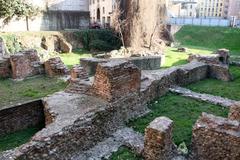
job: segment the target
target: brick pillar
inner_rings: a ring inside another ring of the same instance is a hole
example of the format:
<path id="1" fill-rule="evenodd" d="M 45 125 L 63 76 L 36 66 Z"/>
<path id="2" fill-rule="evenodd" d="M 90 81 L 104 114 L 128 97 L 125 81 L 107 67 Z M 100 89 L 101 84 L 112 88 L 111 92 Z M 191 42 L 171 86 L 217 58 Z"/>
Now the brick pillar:
<path id="1" fill-rule="evenodd" d="M 238 103 L 237 103 L 234 105 L 230 107 L 230 109 L 228 117 L 230 120 L 235 120 L 240 121 L 240 102 Z"/>
<path id="2" fill-rule="evenodd" d="M 139 93 L 140 91 L 141 76 L 141 72 L 138 68 L 138 67 L 131 63 L 123 60 L 113 60 L 111 61 L 106 63 L 102 63 L 98 64 L 94 82 L 93 86 L 95 94 L 104 99 L 108 101 L 115 101 L 127 96 L 130 94 L 135 93 Z"/>
<path id="3" fill-rule="evenodd" d="M 146 160 L 166 160 L 170 158 L 172 154 L 173 148 L 174 146 L 172 140 L 172 133 L 173 121 L 170 119 L 166 117 L 160 117 L 158 118 L 157 118 L 153 121 L 150 124 L 145 130 L 145 134 L 144 151 L 144 156 Z"/>

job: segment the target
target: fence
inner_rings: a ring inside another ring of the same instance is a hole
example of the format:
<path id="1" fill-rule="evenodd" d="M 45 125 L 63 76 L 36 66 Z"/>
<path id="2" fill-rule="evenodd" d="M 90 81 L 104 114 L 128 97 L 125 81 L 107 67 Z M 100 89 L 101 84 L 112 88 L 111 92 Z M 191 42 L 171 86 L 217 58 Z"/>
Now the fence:
<path id="1" fill-rule="evenodd" d="M 180 25 L 192 25 L 209 26 L 221 26 L 226 27 L 230 26 L 231 22 L 231 20 L 227 19 L 211 18 L 169 18 L 168 22 L 169 24 Z M 236 20 L 236 25 L 239 25 L 240 27 L 240 20 Z"/>

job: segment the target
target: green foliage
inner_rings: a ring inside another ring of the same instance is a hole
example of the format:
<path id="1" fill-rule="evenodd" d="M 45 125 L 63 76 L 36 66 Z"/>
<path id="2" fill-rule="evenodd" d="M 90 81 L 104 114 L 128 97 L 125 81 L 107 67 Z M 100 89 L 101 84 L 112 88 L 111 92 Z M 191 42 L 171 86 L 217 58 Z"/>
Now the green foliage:
<path id="1" fill-rule="evenodd" d="M 114 49 L 114 47 L 109 44 L 105 41 L 101 40 L 94 40 L 90 43 L 89 47 L 94 50 L 101 51 L 110 51 Z"/>
<path id="2" fill-rule="evenodd" d="M 85 51 L 81 49 L 78 50 L 76 50 L 71 53 L 62 54 L 58 55 L 62 58 L 61 59 L 64 63 L 64 64 L 68 66 L 68 68 L 72 68 L 72 66 L 80 63 L 80 58 L 88 58 L 93 56 L 87 51 Z"/>
<path id="3" fill-rule="evenodd" d="M 16 35 L 12 34 L 3 34 L 5 35 L 0 35 L 1 36 L 0 38 L 2 38 L 6 46 L 7 52 L 11 54 L 18 52 L 24 49 L 21 44 L 18 40 L 18 37 Z"/>
<path id="4" fill-rule="evenodd" d="M 39 124 L 38 126 L 29 128 L 6 135 L 2 136 L 0 136 L 0 152 L 3 151 L 7 150 L 12 149 L 21 145 L 29 141 L 30 138 L 37 132 L 44 127 L 44 124 Z"/>
<path id="5" fill-rule="evenodd" d="M 27 3 L 21 0 L 0 0 L 0 18 L 2 18 L 4 19 L 4 23 L 8 23 L 15 15 L 17 18 L 26 17 L 32 17 L 36 15 L 39 11 L 39 9 L 35 7 L 34 7 Z"/>
<path id="6" fill-rule="evenodd" d="M 129 149 L 125 147 L 121 147 L 116 153 L 112 153 L 114 154 L 110 157 L 110 160 L 142 160 L 144 159 L 139 156 L 135 155 L 135 153 L 134 153 Z"/>
<path id="7" fill-rule="evenodd" d="M 83 44 L 84 49 L 89 50 L 94 49 L 92 50 L 104 51 L 108 51 L 112 49 L 119 49 L 121 45 L 121 42 L 117 34 L 110 30 L 104 29 L 86 29 L 88 30 L 84 30 L 76 32 L 75 33 L 79 38 L 79 39 Z M 98 46 L 99 45 L 101 46 Z"/>
<path id="8" fill-rule="evenodd" d="M 221 48 L 226 48 L 228 49 L 235 54 L 240 54 L 240 30 L 239 28 L 219 27 L 213 27 L 193 26 L 183 26 L 180 31 L 175 34 L 175 39 L 176 37 L 177 42 L 184 46 L 190 47 L 194 46 L 195 47 L 202 47 L 215 50 Z"/>

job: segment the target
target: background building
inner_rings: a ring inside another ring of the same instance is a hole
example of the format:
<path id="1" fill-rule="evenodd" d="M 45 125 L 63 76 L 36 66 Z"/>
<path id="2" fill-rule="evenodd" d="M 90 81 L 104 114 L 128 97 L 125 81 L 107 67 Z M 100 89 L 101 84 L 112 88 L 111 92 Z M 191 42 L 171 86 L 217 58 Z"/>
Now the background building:
<path id="1" fill-rule="evenodd" d="M 199 9 L 200 7 L 199 13 L 200 17 L 214 17 L 227 18 L 228 16 L 228 12 L 229 0 L 199 0 Z"/>
<path id="2" fill-rule="evenodd" d="M 170 0 L 168 7 L 169 11 L 168 11 L 170 16 L 173 17 L 197 17 L 198 15 L 198 0 Z"/>
<path id="3" fill-rule="evenodd" d="M 89 0 L 89 5 L 90 17 L 91 23 L 97 22 L 103 26 L 110 25 L 111 21 L 111 17 L 114 7 L 115 0 Z"/>
<path id="4" fill-rule="evenodd" d="M 229 0 L 229 3 L 228 16 L 229 17 L 235 16 L 236 18 L 240 19 L 240 0 Z"/>
<path id="5" fill-rule="evenodd" d="M 3 24 L 1 27 L 1 18 L 0 21 L 0 31 L 26 31 L 28 28 L 30 31 L 53 30 L 76 29 L 84 28 L 88 28 L 89 26 L 89 0 L 26 0 L 27 2 L 32 4 L 35 6 L 39 7 L 43 12 L 38 15 L 38 16 L 31 19 L 26 23 L 26 19 L 24 18 L 20 19 L 14 19 L 8 24 L 4 26 Z"/>

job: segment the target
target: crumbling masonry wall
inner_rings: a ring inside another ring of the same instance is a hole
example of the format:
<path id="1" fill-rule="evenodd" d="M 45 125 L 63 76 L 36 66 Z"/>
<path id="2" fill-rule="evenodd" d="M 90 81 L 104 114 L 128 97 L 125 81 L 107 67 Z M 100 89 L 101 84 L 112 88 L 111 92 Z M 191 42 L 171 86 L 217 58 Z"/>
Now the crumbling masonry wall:
<path id="1" fill-rule="evenodd" d="M 192 143 L 193 149 L 193 155 L 195 159 L 204 160 L 211 160 L 228 159 L 235 160 L 240 159 L 240 122 L 238 121 L 233 121 L 225 118 L 219 117 L 214 116 L 209 114 L 203 113 L 199 120 L 198 120 L 194 126 L 193 131 Z"/>
<path id="2" fill-rule="evenodd" d="M 35 50 L 30 50 L 26 51 L 20 52 L 14 55 L 11 55 L 10 58 L 12 73 L 12 78 L 15 79 L 23 79 L 29 76 L 37 75 L 42 73 L 43 71 L 43 67 L 40 62 L 40 60 L 37 54 L 37 51 Z"/>
<path id="3" fill-rule="evenodd" d="M 3 135 L 28 128 L 34 126 L 45 123 L 44 122 L 44 116 L 43 109 L 43 105 L 41 100 L 37 100 L 29 102 L 22 104 L 20 104 L 15 106 L 5 107 L 6 108 L 0 110 L 0 136 Z"/>

